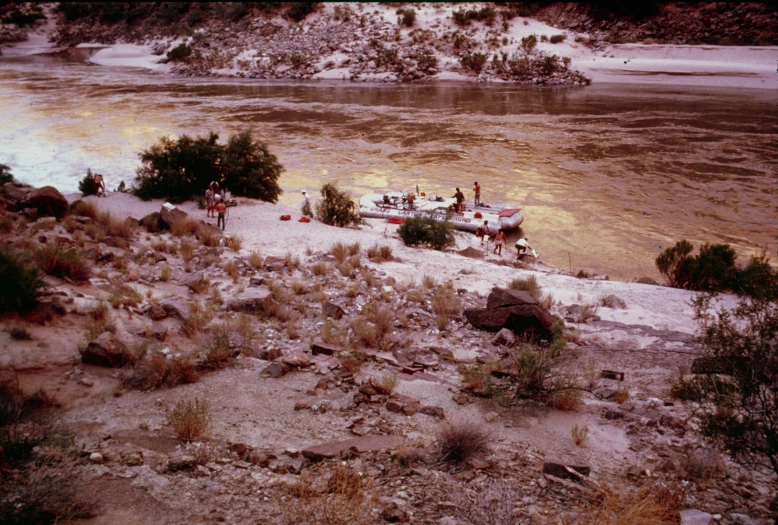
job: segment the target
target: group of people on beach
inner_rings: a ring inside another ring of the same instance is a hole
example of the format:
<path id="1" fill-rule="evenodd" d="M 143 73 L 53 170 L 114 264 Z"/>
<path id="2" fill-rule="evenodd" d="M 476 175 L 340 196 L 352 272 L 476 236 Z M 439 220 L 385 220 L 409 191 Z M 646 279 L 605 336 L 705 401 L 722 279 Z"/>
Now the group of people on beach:
<path id="1" fill-rule="evenodd" d="M 225 218 L 227 210 L 227 204 L 231 199 L 230 191 L 226 187 L 220 191 L 218 182 L 212 181 L 205 193 L 205 199 L 207 211 L 207 217 L 217 217 L 217 226 L 224 230 L 226 226 Z"/>

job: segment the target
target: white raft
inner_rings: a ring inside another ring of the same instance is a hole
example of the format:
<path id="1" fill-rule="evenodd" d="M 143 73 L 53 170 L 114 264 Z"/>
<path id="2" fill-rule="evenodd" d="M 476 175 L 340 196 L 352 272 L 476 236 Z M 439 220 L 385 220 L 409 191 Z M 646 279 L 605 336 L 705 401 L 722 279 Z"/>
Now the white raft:
<path id="1" fill-rule="evenodd" d="M 408 193 L 390 192 L 385 194 L 367 194 L 361 197 L 359 211 L 362 217 L 388 219 L 392 222 L 398 222 L 411 217 L 429 217 L 439 221 L 449 221 L 454 228 L 465 231 L 474 232 L 488 221 L 488 229 L 493 235 L 499 227 L 506 231 L 518 228 L 525 218 L 520 209 L 507 204 L 482 203 L 476 208 L 471 201 L 466 201 L 464 213 L 453 212 L 456 199 L 431 195 L 427 197 L 424 193 L 417 195 L 412 210 L 407 201 Z"/>

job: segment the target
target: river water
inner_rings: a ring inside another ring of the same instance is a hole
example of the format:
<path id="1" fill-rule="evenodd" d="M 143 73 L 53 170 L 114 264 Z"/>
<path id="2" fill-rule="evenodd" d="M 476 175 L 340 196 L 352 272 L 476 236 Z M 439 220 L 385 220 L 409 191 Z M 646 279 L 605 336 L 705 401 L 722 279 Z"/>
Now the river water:
<path id="1" fill-rule="evenodd" d="M 765 247 L 774 257 L 778 230 L 778 97 L 773 91 L 630 85 L 595 85 L 583 88 L 543 88 L 488 84 L 365 85 L 339 82 L 289 83 L 172 77 L 133 69 L 108 68 L 48 57 L 0 58 L 0 162 L 11 166 L 16 178 L 34 185 L 52 184 L 64 191 L 75 191 L 87 168 L 105 174 L 111 189 L 122 180 L 130 182 L 139 163 L 138 153 L 164 134 L 203 134 L 213 129 L 224 138 L 247 128 L 267 144 L 284 166 L 282 202 L 298 206 L 302 188 L 315 192 L 323 182 L 335 181 L 354 195 L 384 190 L 419 190 L 451 196 L 459 185 L 470 199 L 474 180 L 481 182 L 484 201 L 512 202 L 525 209 L 524 232 L 547 264 L 577 272 L 580 268 L 626 281 L 645 274 L 659 279 L 653 261 L 660 250 L 683 238 L 695 242 L 729 242 L 743 259 Z"/>

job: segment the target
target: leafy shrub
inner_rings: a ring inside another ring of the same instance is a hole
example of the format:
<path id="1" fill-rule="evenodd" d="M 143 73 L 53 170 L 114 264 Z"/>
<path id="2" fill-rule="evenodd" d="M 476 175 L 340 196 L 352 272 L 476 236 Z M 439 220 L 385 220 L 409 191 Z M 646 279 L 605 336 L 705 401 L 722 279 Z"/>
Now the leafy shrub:
<path id="1" fill-rule="evenodd" d="M 185 43 L 181 43 L 167 53 L 167 57 L 168 61 L 176 62 L 177 61 L 182 61 L 188 58 L 192 53 L 192 48 Z"/>
<path id="2" fill-rule="evenodd" d="M 398 14 L 402 16 L 400 20 L 403 25 L 407 27 L 410 27 L 414 25 L 416 17 L 416 11 L 413 9 L 403 9 L 398 11 Z"/>
<path id="3" fill-rule="evenodd" d="M 168 414 L 168 420 L 177 436 L 183 441 L 188 442 L 195 441 L 205 434 L 208 428 L 210 416 L 208 404 L 206 400 L 201 400 L 195 397 L 194 401 L 179 401 L 172 413 Z"/>
<path id="4" fill-rule="evenodd" d="M 444 462 L 462 463 L 478 454 L 488 450 L 489 436 L 483 424 L 472 420 L 446 424 L 439 431 L 437 436 L 438 452 L 439 461 Z"/>
<path id="5" fill-rule="evenodd" d="M 555 44 L 563 42 L 567 37 L 567 35 L 565 34 L 555 34 L 557 35 L 552 35 L 550 38 L 550 43 Z"/>
<path id="6" fill-rule="evenodd" d="M 668 280 L 670 286 L 692 290 L 707 291 L 717 291 L 729 288 L 737 272 L 735 264 L 736 252 L 727 244 L 704 244 L 697 255 L 691 255 L 694 246 L 686 240 L 680 240 L 672 247 L 665 250 L 658 256 L 655 262 L 658 269 Z"/>
<path id="7" fill-rule="evenodd" d="M 327 183 L 322 186 L 320 191 L 322 198 L 316 203 L 315 208 L 316 218 L 323 223 L 340 227 L 345 227 L 351 225 L 357 226 L 363 224 L 363 220 L 359 214 L 355 203 L 347 192 L 340 191 L 334 183 Z"/>
<path id="8" fill-rule="evenodd" d="M 778 304 L 769 300 L 742 298 L 735 309 L 714 311 L 711 306 L 712 296 L 706 295 L 696 298 L 693 304 L 700 331 L 698 338 L 704 357 L 725 364 L 725 374 L 715 376 L 695 377 L 687 382 L 681 380 L 673 389 L 673 394 L 699 403 L 702 408 L 701 431 L 710 441 L 727 449 L 735 459 L 752 464 L 769 465 L 778 476 L 778 426 L 774 417 L 778 406 Z"/>
<path id="9" fill-rule="evenodd" d="M 41 11 L 37 10 L 30 12 L 24 13 L 18 10 L 15 10 L 0 19 L 4 24 L 14 24 L 20 27 L 31 25 L 38 20 L 45 20 L 46 16 Z"/>
<path id="10" fill-rule="evenodd" d="M 227 145 L 218 144 L 218 135 L 212 132 L 206 137 L 189 138 L 186 134 L 174 140 L 164 136 L 149 149 L 140 154 L 143 166 L 137 170 L 135 194 L 146 201 L 152 198 L 163 198 L 175 203 L 198 197 L 211 181 L 220 181 L 235 194 L 275 203 L 282 192 L 278 182 L 283 167 L 262 142 L 253 140 L 250 131 L 245 131 L 230 138 Z"/>
<path id="11" fill-rule="evenodd" d="M 471 54 L 467 54 L 461 57 L 460 60 L 461 65 L 465 68 L 473 71 L 477 73 L 480 73 L 487 61 L 488 57 L 485 53 L 476 52 Z"/>
<path id="12" fill-rule="evenodd" d="M 522 49 L 526 54 L 530 54 L 537 46 L 537 36 L 533 34 L 526 37 L 522 37 L 520 44 Z"/>
<path id="13" fill-rule="evenodd" d="M 441 250 L 456 243 L 452 231 L 452 225 L 447 221 L 437 221 L 429 217 L 420 216 L 409 218 L 398 228 L 398 233 L 405 244 L 409 246 L 413 246 L 421 244 L 426 244 L 436 249 Z"/>
<path id="14" fill-rule="evenodd" d="M 11 247 L 0 247 L 0 290 L 0 313 L 16 311 L 21 312 L 27 312 L 37 305 L 39 295 L 46 286 L 43 280 L 43 273 L 40 268 L 24 258 Z"/>

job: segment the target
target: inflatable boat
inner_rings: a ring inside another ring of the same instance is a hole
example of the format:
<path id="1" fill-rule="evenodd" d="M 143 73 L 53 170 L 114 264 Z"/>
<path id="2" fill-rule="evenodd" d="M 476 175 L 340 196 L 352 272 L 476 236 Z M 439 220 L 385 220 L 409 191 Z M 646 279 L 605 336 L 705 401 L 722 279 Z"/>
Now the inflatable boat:
<path id="1" fill-rule="evenodd" d="M 456 199 L 433 195 L 417 194 L 409 201 L 407 193 L 390 192 L 383 194 L 366 194 L 360 200 L 359 212 L 362 217 L 387 219 L 393 222 L 402 222 L 409 217 L 428 217 L 440 221 L 449 221 L 454 229 L 475 232 L 486 223 L 490 233 L 494 233 L 500 228 L 506 231 L 517 229 L 524 219 L 521 209 L 507 204 L 482 203 L 477 207 L 470 201 L 466 201 L 464 213 L 456 212 Z"/>

